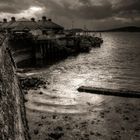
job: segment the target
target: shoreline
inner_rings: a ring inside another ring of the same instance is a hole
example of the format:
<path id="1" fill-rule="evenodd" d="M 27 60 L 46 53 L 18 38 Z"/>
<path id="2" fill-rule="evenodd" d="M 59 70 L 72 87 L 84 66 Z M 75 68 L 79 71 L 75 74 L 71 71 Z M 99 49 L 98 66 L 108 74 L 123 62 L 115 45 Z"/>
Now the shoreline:
<path id="1" fill-rule="evenodd" d="M 99 96 L 105 99 L 96 106 L 94 103 L 87 100 L 84 105 L 85 108 L 81 107 L 87 112 L 83 113 L 72 113 L 72 114 L 68 112 L 64 113 L 59 112 L 59 106 L 57 104 L 54 106 L 58 111 L 52 110 L 51 112 L 48 110 L 44 111 L 42 110 L 38 111 L 36 107 L 42 106 L 39 104 L 33 109 L 28 109 L 28 102 L 31 102 L 29 96 L 32 95 L 37 98 L 41 95 L 45 101 L 45 97 L 52 102 L 55 103 L 54 101 L 60 100 L 60 98 L 64 99 L 63 96 L 59 96 L 59 93 L 58 93 L 52 89 L 52 93 L 47 95 L 46 97 L 46 93 L 41 91 L 40 88 L 43 89 L 43 85 L 38 88 L 34 90 L 29 90 L 30 92 L 25 95 L 27 102 L 25 103 L 30 135 L 33 140 L 45 139 L 56 140 L 60 139 L 61 140 L 66 140 L 64 139 L 73 140 L 87 140 L 98 139 L 103 140 L 107 139 L 108 140 L 125 139 L 129 140 L 133 139 L 137 140 L 139 137 L 140 123 L 138 123 L 140 107 L 139 99 L 129 98 L 114 97 L 101 95 L 93 96 L 94 98 Z M 64 106 L 65 110 L 70 110 L 72 107 Z M 45 87 L 44 91 L 49 91 L 49 84 L 48 87 Z M 49 108 L 52 108 L 53 104 L 49 104 Z M 48 106 L 47 101 L 44 105 Z M 36 76 L 41 78 L 39 74 Z M 47 83 L 49 81 L 43 81 Z M 54 91 L 57 94 L 53 94 Z"/>

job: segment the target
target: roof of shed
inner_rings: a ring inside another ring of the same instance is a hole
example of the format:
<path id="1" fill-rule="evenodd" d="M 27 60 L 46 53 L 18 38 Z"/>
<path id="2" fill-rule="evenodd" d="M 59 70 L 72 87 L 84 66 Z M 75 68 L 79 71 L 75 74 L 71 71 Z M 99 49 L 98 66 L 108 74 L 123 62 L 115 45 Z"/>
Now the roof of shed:
<path id="1" fill-rule="evenodd" d="M 13 23 L 9 25 L 9 29 L 10 28 L 15 31 L 18 30 L 18 31 L 21 30 L 21 31 L 24 30 L 28 30 L 26 29 L 33 30 L 39 28 L 39 27 L 36 21 L 32 21 L 25 18 L 22 18 Z"/>
<path id="2" fill-rule="evenodd" d="M 44 20 L 46 21 L 41 20 L 39 21 L 38 22 L 38 23 L 41 29 L 63 29 L 65 28 L 55 23 L 50 20 Z"/>

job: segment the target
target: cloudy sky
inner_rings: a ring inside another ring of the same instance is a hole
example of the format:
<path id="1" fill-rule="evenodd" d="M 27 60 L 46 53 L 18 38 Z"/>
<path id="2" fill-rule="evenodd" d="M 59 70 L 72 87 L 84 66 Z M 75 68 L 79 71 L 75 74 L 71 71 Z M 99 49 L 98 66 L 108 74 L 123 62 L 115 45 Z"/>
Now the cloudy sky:
<path id="1" fill-rule="evenodd" d="M 75 28 L 79 27 L 83 28 L 85 26 L 89 29 L 106 29 L 116 27 L 126 26 L 131 25 L 135 25 L 140 26 L 140 0 L 0 0 L 0 21 L 4 18 L 11 18 L 9 17 L 14 16 L 17 18 L 25 17 L 29 18 L 34 17 L 37 19 L 43 15 L 44 15 L 49 18 L 51 18 L 56 22 L 62 25 L 67 28 L 71 28 L 72 26 Z"/>

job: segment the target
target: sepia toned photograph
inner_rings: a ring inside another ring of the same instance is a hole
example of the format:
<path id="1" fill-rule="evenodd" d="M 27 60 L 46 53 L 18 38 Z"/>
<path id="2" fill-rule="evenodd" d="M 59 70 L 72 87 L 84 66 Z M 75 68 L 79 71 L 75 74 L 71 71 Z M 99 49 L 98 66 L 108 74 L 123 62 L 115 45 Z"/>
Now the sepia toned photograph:
<path id="1" fill-rule="evenodd" d="M 140 0 L 0 0 L 0 140 L 140 140 Z"/>

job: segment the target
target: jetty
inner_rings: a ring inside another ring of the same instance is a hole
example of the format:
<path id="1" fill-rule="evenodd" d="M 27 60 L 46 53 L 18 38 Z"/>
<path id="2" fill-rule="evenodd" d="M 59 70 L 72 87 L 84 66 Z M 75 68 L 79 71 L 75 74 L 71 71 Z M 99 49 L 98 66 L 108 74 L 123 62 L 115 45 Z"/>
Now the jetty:
<path id="1" fill-rule="evenodd" d="M 110 96 L 117 96 L 121 97 L 136 98 L 140 98 L 140 92 L 138 91 L 126 90 L 122 89 L 118 90 L 119 89 L 114 89 L 100 88 L 94 87 L 82 86 L 77 89 L 79 92 L 85 92 L 95 94 L 105 95 Z"/>
<path id="2" fill-rule="evenodd" d="M 19 62 L 21 62 L 30 59 L 34 60 L 34 63 L 37 59 L 52 60 L 59 60 L 67 57 L 71 55 L 75 55 L 81 53 L 87 53 L 94 47 L 100 47 L 103 42 L 102 38 L 94 35 L 88 35 L 88 31 L 81 30 L 81 32 L 68 31 L 64 29 L 65 28 L 60 25 L 59 25 L 52 21 L 53 20 L 45 17 L 47 16 L 43 16 L 40 20 L 36 21 L 35 18 L 31 18 L 30 20 L 25 18 L 18 19 L 17 21 L 15 17 L 12 17 L 10 21 L 7 21 L 7 19 L 3 19 L 3 21 L 0 26 L 0 32 L 4 34 L 5 34 L 8 39 L 9 44 L 9 48 L 17 66 Z"/>

